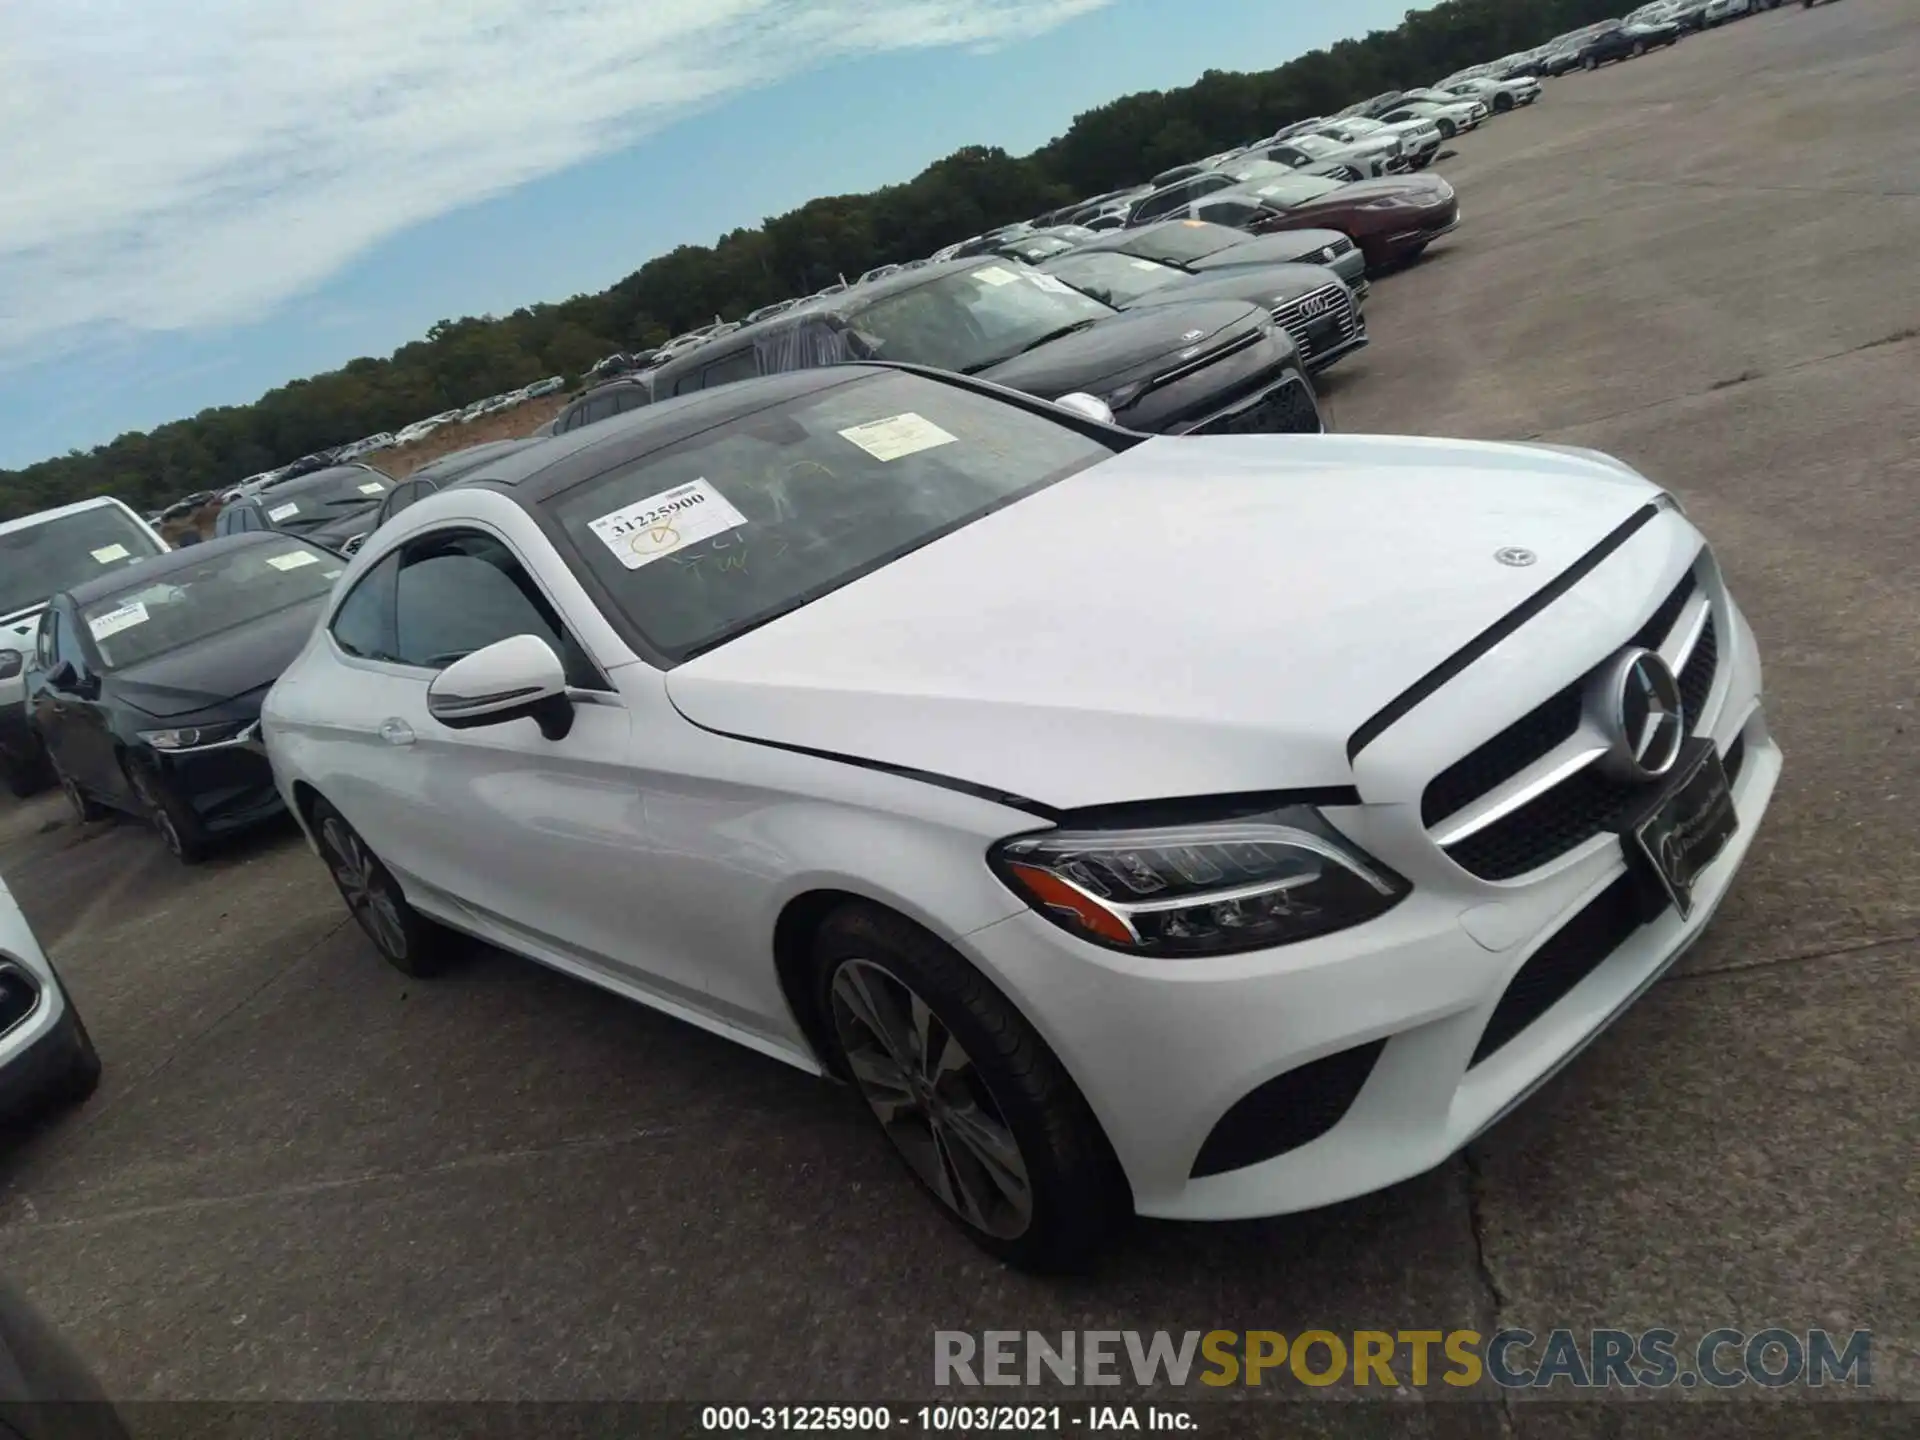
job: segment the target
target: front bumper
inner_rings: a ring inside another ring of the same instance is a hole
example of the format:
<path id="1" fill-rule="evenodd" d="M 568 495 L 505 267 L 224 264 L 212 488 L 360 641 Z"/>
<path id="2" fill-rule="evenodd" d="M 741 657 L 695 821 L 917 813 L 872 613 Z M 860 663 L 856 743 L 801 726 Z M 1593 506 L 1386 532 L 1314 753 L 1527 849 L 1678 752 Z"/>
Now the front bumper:
<path id="1" fill-rule="evenodd" d="M 1531 876 L 1496 886 L 1430 862 L 1420 875 L 1380 837 L 1409 823 L 1405 807 L 1380 804 L 1329 813 L 1335 823 L 1416 882 L 1411 897 L 1374 922 L 1297 946 L 1205 961 L 1147 961 L 1087 945 L 1036 914 L 1015 915 L 964 937 L 974 960 L 1012 994 L 1077 1080 L 1127 1173 L 1140 1214 L 1190 1220 L 1250 1218 L 1323 1206 L 1394 1184 L 1438 1165 L 1503 1116 L 1582 1049 L 1698 939 L 1730 887 L 1773 795 L 1782 762 L 1762 715 L 1760 662 L 1749 627 L 1729 600 L 1724 611 L 1734 639 L 1707 718 L 1697 729 L 1724 753 L 1739 739 L 1741 761 L 1731 790 L 1741 827 L 1698 880 L 1690 919 L 1670 909 L 1587 957 L 1583 977 L 1476 1064 L 1475 1052 L 1516 976 L 1574 917 L 1591 913 L 1627 872 L 1622 844 L 1608 836 Z M 1196 1162 L 1222 1118 L 1260 1087 L 1316 1062 L 1379 1047 L 1345 1110 L 1317 1137 L 1256 1163 L 1195 1178 Z"/>
<path id="2" fill-rule="evenodd" d="M 256 723 L 242 737 L 184 751 L 151 751 L 151 761 L 173 793 L 191 805 L 208 833 L 227 833 L 249 827 L 277 816 L 285 808 Z"/>

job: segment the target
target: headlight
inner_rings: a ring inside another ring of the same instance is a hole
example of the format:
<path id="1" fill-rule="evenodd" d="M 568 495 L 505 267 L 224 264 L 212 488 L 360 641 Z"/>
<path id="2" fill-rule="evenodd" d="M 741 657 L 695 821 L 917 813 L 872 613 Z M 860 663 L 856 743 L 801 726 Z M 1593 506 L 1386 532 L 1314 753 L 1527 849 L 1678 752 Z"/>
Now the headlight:
<path id="1" fill-rule="evenodd" d="M 24 657 L 21 651 L 9 649 L 0 649 L 0 680 L 10 679 L 19 675 L 24 667 Z"/>
<path id="2" fill-rule="evenodd" d="M 1016 837 L 994 847 L 989 858 L 997 873 L 1039 913 L 1084 939 L 1130 953 L 1178 958 L 1224 954 L 1289 944 L 1357 925 L 1384 913 L 1411 892 L 1406 881 L 1353 846 L 1309 806 L 1289 806 L 1267 812 L 1203 823 L 1132 829 L 1066 829 Z"/>
<path id="3" fill-rule="evenodd" d="M 184 751 L 238 738 L 257 725 L 258 721 L 234 721 L 191 727 L 183 727 L 139 732 L 139 737 L 158 751 Z"/>

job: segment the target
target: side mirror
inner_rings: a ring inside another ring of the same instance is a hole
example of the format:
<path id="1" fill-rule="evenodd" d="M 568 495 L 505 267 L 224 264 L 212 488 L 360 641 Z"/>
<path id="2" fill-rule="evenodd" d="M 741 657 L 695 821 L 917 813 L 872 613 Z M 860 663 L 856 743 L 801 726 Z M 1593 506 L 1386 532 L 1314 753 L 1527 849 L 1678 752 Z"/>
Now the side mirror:
<path id="1" fill-rule="evenodd" d="M 456 661 L 435 677 L 428 689 L 428 714 L 453 730 L 502 724 L 522 718 L 533 718 L 547 740 L 562 740 L 571 730 L 574 713 L 561 660 L 547 641 L 529 633 L 495 642 Z"/>
<path id="2" fill-rule="evenodd" d="M 1099 397 L 1083 392 L 1072 392 L 1057 398 L 1053 403 L 1083 417 L 1107 425 L 1113 425 L 1117 423 L 1113 412 L 1109 405 Z"/>
<path id="3" fill-rule="evenodd" d="M 46 673 L 44 681 L 47 688 L 71 693 L 77 690 L 79 682 L 79 676 L 76 668 L 70 660 L 62 660 Z"/>

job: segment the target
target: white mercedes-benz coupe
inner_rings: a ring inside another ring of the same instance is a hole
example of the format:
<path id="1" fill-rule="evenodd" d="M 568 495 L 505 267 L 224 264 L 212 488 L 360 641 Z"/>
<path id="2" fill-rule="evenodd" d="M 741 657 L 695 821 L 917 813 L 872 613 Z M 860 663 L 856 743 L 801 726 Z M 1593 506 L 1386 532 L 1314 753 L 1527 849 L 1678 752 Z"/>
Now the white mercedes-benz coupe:
<path id="1" fill-rule="evenodd" d="M 742 381 L 502 455 L 378 529 L 341 578 L 312 640 L 269 695 L 263 725 L 280 787 L 374 945 L 409 975 L 443 963 L 450 931 L 476 936 L 857 1089 L 915 1177 L 988 1250 L 1037 1269 L 1083 1264 L 1129 1214 L 1213 1220 L 1295 1211 L 1368 1192 L 1440 1164 L 1590 1041 L 1702 932 L 1753 838 L 1782 766 L 1763 714 L 1756 643 L 1705 542 L 1668 493 L 1594 451 L 1394 437 L 1142 436 L 1106 425 L 1090 396 L 1048 403 L 954 375 L 846 364 Z"/>

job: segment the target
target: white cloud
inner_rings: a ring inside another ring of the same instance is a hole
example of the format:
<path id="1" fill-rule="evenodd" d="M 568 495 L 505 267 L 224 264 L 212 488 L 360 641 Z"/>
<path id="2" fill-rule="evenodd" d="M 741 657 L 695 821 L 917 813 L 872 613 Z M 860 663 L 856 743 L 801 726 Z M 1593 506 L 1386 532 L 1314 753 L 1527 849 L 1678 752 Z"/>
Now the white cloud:
<path id="1" fill-rule="evenodd" d="M 398 231 L 633 141 L 723 97 L 844 56 L 929 46 L 989 46 L 1041 33 L 1111 0 L 407 0 L 9 0 L 0 10 L 0 354 L 99 326 L 150 330 L 191 329 L 260 317 Z"/>

